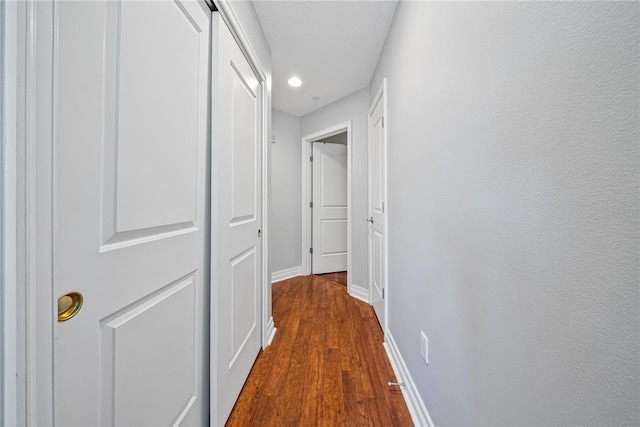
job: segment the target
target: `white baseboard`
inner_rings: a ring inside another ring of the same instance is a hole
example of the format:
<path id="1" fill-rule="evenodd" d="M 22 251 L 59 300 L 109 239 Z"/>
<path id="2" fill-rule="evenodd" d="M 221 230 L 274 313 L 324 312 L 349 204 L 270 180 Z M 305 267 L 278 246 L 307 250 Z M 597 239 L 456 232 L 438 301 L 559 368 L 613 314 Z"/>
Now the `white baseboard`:
<path id="1" fill-rule="evenodd" d="M 367 303 L 368 304 L 370 304 L 369 299 L 369 290 L 365 288 L 363 288 L 352 284 L 349 288 L 349 295 L 353 296 L 355 298 Z"/>
<path id="2" fill-rule="evenodd" d="M 271 316 L 267 324 L 267 341 L 265 347 L 269 346 L 272 342 L 277 330 L 275 326 L 273 317 Z"/>
<path id="3" fill-rule="evenodd" d="M 407 405 L 413 421 L 416 426 L 427 427 L 434 427 L 433 423 L 423 402 L 397 346 L 390 332 L 387 329 L 384 346 L 398 382 L 404 382 L 406 387 L 401 387 L 402 394 Z"/>
<path id="4" fill-rule="evenodd" d="M 297 266 L 288 269 L 272 272 L 271 277 L 271 282 L 273 283 L 291 278 L 296 277 L 301 275 L 301 266 Z"/>

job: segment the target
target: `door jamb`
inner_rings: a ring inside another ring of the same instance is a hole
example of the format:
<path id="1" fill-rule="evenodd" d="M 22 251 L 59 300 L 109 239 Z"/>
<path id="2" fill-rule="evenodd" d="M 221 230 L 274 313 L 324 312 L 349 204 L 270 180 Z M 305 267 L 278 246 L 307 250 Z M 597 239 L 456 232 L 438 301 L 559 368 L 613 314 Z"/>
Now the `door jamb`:
<path id="1" fill-rule="evenodd" d="M 351 293 L 351 275 L 352 269 L 351 265 L 352 255 L 351 243 L 352 225 L 352 208 L 353 204 L 352 195 L 352 122 L 348 121 L 343 123 L 332 126 L 302 137 L 301 162 L 301 184 L 302 192 L 301 217 L 302 221 L 301 244 L 301 275 L 311 275 L 311 255 L 310 250 L 312 241 L 311 237 L 312 223 L 311 218 L 312 212 L 310 206 L 312 195 L 312 171 L 310 159 L 313 152 L 312 142 L 345 132 L 347 133 L 347 201 L 348 205 L 347 214 L 347 292 Z"/>
<path id="2" fill-rule="evenodd" d="M 18 42 L 18 2 L 3 2 L 0 6 L 0 56 L 3 60 L 3 66 L 0 70 L 0 104 L 0 179 L 0 397 L 0 425 L 18 425 L 17 402 L 18 389 L 16 379 L 18 358 L 17 345 L 18 333 L 16 320 L 18 315 L 17 296 L 17 197 L 17 156 L 17 88 L 18 70 L 16 66 Z"/>
<path id="3" fill-rule="evenodd" d="M 17 114 L 16 191 L 16 230 L 17 313 L 17 401 L 16 416 L 19 424 L 30 425 L 53 425 L 55 421 L 53 370 L 54 366 L 54 317 L 55 309 L 52 241 L 53 225 L 53 120 L 54 44 L 53 23 L 56 11 L 54 2 L 19 2 L 18 11 Z"/>

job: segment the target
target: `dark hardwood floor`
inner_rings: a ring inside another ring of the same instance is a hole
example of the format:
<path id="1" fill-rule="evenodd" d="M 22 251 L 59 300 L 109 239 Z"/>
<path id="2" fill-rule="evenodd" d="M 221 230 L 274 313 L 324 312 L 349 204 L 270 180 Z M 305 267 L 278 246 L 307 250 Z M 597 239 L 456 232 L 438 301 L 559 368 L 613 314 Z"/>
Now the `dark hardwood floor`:
<path id="1" fill-rule="evenodd" d="M 382 331 L 371 306 L 347 295 L 345 286 L 315 276 L 306 276 L 273 283 L 273 314 L 277 332 L 272 344 L 259 355 L 248 378 L 226 425 L 233 426 L 413 426 L 411 419 L 399 388 L 387 385 L 387 381 L 396 381 L 382 344 Z"/>

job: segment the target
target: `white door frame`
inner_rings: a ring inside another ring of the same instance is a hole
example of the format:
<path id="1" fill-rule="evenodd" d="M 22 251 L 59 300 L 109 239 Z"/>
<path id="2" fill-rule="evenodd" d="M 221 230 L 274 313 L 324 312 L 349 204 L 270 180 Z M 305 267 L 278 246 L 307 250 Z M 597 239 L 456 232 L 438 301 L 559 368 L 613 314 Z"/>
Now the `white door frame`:
<path id="1" fill-rule="evenodd" d="M 312 241 L 311 237 L 312 223 L 312 210 L 310 207 L 313 193 L 312 188 L 312 166 L 310 160 L 313 153 L 313 142 L 345 132 L 347 133 L 347 201 L 348 205 L 347 214 L 347 292 L 350 293 L 351 289 L 351 258 L 352 205 L 352 122 L 348 121 L 313 133 L 302 137 L 301 164 L 301 183 L 302 193 L 301 216 L 302 220 L 301 245 L 301 275 L 311 275 L 311 265 L 312 259 L 310 251 Z"/>
<path id="2" fill-rule="evenodd" d="M 16 304 L 17 280 L 16 262 L 17 244 L 16 192 L 17 106 L 17 67 L 15 66 L 17 57 L 17 34 L 18 6 L 17 2 L 3 2 L 0 6 L 0 55 L 3 66 L 0 70 L 1 113 L 0 118 L 0 397 L 0 425 L 17 425 L 17 397 L 18 393 L 16 380 L 17 366 L 17 336 L 16 321 L 18 313 Z"/>
<path id="3" fill-rule="evenodd" d="M 54 289 L 52 240 L 53 202 L 53 184 L 52 180 L 53 164 L 53 110 L 53 21 L 56 12 L 54 2 L 19 2 L 18 17 L 18 36 L 17 151 L 16 155 L 17 211 L 17 286 L 16 305 L 19 315 L 16 322 L 17 338 L 17 369 L 18 379 L 17 422 L 22 425 L 55 425 L 53 369 L 54 365 Z"/>
<path id="4" fill-rule="evenodd" d="M 388 325 L 388 301 L 390 293 L 388 279 L 388 224 L 389 200 L 387 180 L 388 134 L 387 99 L 387 78 L 383 78 L 379 88 L 374 98 L 372 99 L 368 113 L 368 123 L 377 103 L 381 100 L 382 104 L 384 121 L 383 129 L 385 144 L 385 159 L 383 163 L 384 173 L 384 181 L 382 184 L 384 188 L 384 193 L 386 198 L 384 208 L 385 223 L 383 244 L 385 253 L 384 262 L 384 321 L 381 327 L 383 331 L 384 341 L 386 341 Z M 373 294 L 374 290 L 372 269 L 373 263 L 373 250 L 370 234 L 368 237 L 369 289 L 369 302 L 374 303 Z M 373 214 L 371 207 L 372 193 L 371 195 L 373 174 L 371 166 L 368 169 L 368 216 L 371 218 Z M 371 135 L 368 135 L 368 151 L 370 148 L 370 143 Z"/>
<path id="5" fill-rule="evenodd" d="M 53 24 L 56 13 L 55 3 L 50 1 L 18 1 L 18 64 L 17 121 L 16 190 L 17 250 L 16 310 L 18 317 L 14 331 L 17 337 L 17 408 L 2 408 L 6 413 L 15 410 L 18 425 L 55 425 L 54 384 L 54 321 L 57 303 L 53 266 L 54 256 L 52 250 L 54 201 L 53 196 L 53 113 L 52 108 L 54 96 L 54 48 L 56 41 Z M 263 349 L 269 344 L 275 333 L 271 309 L 271 299 L 268 258 L 267 175 L 267 148 L 270 123 L 267 75 L 232 6 L 232 0 L 217 0 L 216 4 L 220 13 L 260 81 L 262 93 L 262 194 L 262 295 L 261 336 Z"/>

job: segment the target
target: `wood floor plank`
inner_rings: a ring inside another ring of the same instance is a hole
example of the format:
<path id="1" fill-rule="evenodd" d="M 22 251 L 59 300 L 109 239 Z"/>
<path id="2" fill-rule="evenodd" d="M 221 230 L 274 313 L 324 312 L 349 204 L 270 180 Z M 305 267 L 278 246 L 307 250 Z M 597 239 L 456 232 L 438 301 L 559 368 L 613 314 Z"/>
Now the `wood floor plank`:
<path id="1" fill-rule="evenodd" d="M 351 426 L 368 426 L 369 422 L 365 398 L 362 394 L 361 378 L 357 369 L 356 370 L 342 371 L 342 378 L 345 407 L 345 415 L 346 425 Z"/>
<path id="2" fill-rule="evenodd" d="M 352 319 L 347 308 L 347 299 L 352 298 L 345 293 L 347 292 L 339 292 L 335 301 L 337 312 L 338 330 L 339 346 L 341 350 L 340 354 L 341 358 L 341 368 L 344 370 L 354 370 L 359 364 L 359 359 L 354 342 L 354 331 L 352 323 Z"/>
<path id="3" fill-rule="evenodd" d="M 385 427 L 394 425 L 391 416 L 387 407 L 385 399 L 367 398 L 366 400 L 367 408 L 371 426 L 376 426 Z"/>
<path id="4" fill-rule="evenodd" d="M 304 388 L 307 366 L 310 351 L 311 319 L 303 316 L 298 327 L 298 332 L 293 346 L 287 375 L 282 395 L 282 399 L 278 413 L 278 417 L 282 425 L 291 426 L 297 425 L 300 417 L 301 411 L 302 395 L 300 391 Z"/>
<path id="5" fill-rule="evenodd" d="M 321 278 L 308 276 L 290 279 L 273 284 L 273 315 L 277 333 L 271 345 L 260 353 L 226 426 L 257 426 L 261 427 L 282 426 L 412 426 L 411 418 L 399 388 L 385 385 L 395 378 L 382 344 L 383 335 L 371 306 L 347 295 L 346 286 Z"/>
<path id="6" fill-rule="evenodd" d="M 392 425 L 397 426 L 412 426 L 413 422 L 409 413 L 408 409 L 403 411 L 401 410 L 394 410 L 394 408 L 400 408 L 405 407 L 406 409 L 406 404 L 402 392 L 398 389 L 397 389 L 389 393 L 391 394 L 386 398 L 387 404 L 392 421 Z"/>
<path id="7" fill-rule="evenodd" d="M 375 360 L 367 341 L 366 337 L 358 336 L 356 339 L 358 343 L 357 348 L 361 362 L 361 368 L 360 372 L 362 381 L 363 391 L 363 395 L 370 398 L 384 398 L 384 394 L 382 389 L 381 382 L 377 368 L 375 365 Z"/>
<path id="8" fill-rule="evenodd" d="M 328 299 L 330 302 L 327 307 L 326 326 L 326 338 L 325 345 L 330 348 L 335 349 L 339 349 L 339 345 L 338 322 L 335 303 L 337 290 L 333 287 L 328 289 Z"/>
<path id="9" fill-rule="evenodd" d="M 283 397 L 262 396 L 254 417 L 250 425 L 253 426 L 276 426 L 280 424 L 277 418 L 277 410 Z"/>
<path id="10" fill-rule="evenodd" d="M 297 334 L 301 316 L 302 302 L 299 297 L 302 295 L 302 286 L 295 286 L 299 289 L 294 294 L 297 298 L 287 302 L 290 308 L 289 318 L 286 323 L 286 327 L 282 328 L 281 334 L 281 340 L 278 344 L 277 353 L 275 357 L 276 362 L 272 368 L 263 392 L 265 396 L 281 396 L 286 379 L 289 367 L 289 363 L 279 363 L 276 361 L 286 360 L 290 359 Z"/>
<path id="11" fill-rule="evenodd" d="M 314 328 L 309 345 L 310 349 L 308 357 L 306 376 L 302 392 L 301 412 L 299 421 L 301 426 L 322 425 L 323 421 L 323 385 L 322 380 L 324 373 L 324 353 L 323 349 L 324 335 L 322 330 Z"/>
<path id="12" fill-rule="evenodd" d="M 229 419 L 226 425 L 233 426 L 245 426 L 250 425 L 253 416 L 262 396 L 262 391 L 272 364 L 274 352 L 268 348 L 259 354 L 250 374 L 236 403 Z"/>
<path id="13" fill-rule="evenodd" d="M 325 361 L 324 365 L 323 388 L 323 425 L 328 426 L 345 426 L 345 406 L 340 365 L 340 359 L 339 350 L 326 346 L 324 355 Z"/>
<path id="14" fill-rule="evenodd" d="M 300 426 L 306 425 L 310 426 L 323 424 L 323 389 L 324 363 L 324 354 L 325 330 L 324 326 L 326 317 L 326 306 L 320 302 L 326 298 L 326 291 L 325 286 L 315 285 L 310 282 L 308 284 L 310 289 L 309 296 L 312 306 L 308 314 L 310 321 L 310 330 L 309 351 L 308 355 L 306 376 L 302 392 L 302 398 L 300 420 Z"/>

